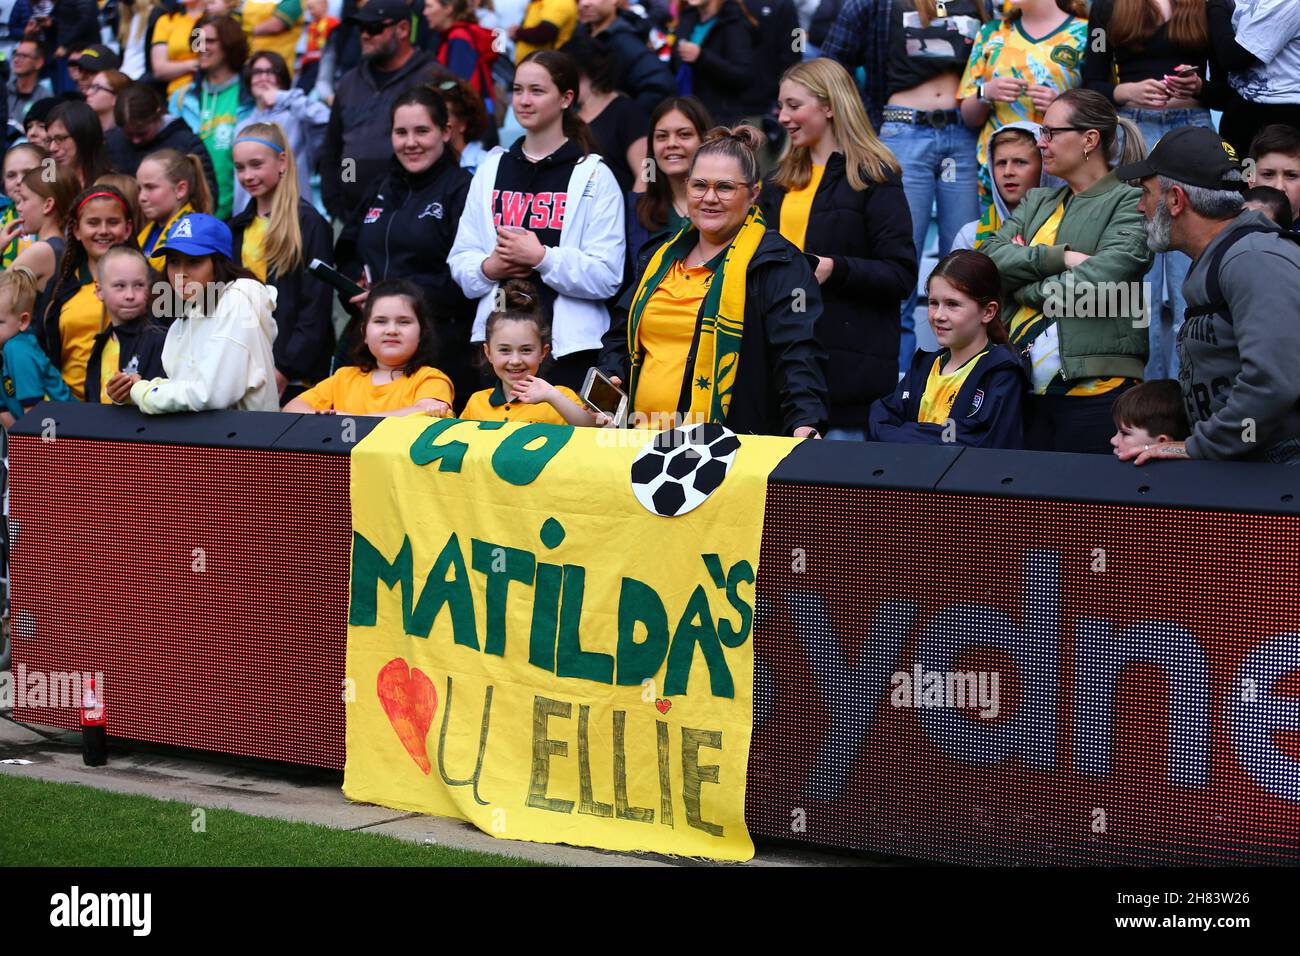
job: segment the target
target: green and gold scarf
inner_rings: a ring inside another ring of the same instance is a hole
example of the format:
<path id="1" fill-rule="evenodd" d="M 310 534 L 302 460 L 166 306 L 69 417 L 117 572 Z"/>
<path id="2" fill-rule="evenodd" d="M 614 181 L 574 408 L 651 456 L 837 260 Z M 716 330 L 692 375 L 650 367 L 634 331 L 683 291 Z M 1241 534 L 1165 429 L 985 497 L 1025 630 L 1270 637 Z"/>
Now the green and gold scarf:
<path id="1" fill-rule="evenodd" d="M 692 419 L 722 423 L 728 414 L 738 367 L 744 319 L 748 267 L 767 229 L 758 206 L 750 209 L 743 226 L 727 249 L 722 263 L 716 271 L 702 302 L 694 364 L 688 371 L 691 381 L 689 413 Z M 695 246 L 699 237 L 697 230 L 689 223 L 654 253 L 634 294 L 628 322 L 628 346 L 631 359 L 631 371 L 628 392 L 633 408 L 643 354 L 639 342 L 639 330 L 645 307 L 674 262 L 684 259 Z"/>

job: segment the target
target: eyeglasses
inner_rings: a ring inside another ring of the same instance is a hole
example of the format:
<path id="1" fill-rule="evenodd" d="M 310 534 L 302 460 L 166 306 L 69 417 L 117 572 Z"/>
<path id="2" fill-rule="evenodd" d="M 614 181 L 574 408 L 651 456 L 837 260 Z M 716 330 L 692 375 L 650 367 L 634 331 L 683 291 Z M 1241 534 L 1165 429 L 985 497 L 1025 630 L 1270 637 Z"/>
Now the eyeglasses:
<path id="1" fill-rule="evenodd" d="M 98 92 L 113 95 L 114 91 L 112 88 L 98 84 L 93 84 L 88 87 L 87 92 Z"/>
<path id="2" fill-rule="evenodd" d="M 1041 136 L 1043 140 L 1049 143 L 1053 141 L 1056 134 L 1063 132 L 1084 132 L 1088 128 L 1073 126 L 1053 127 L 1041 126 Z"/>
<path id="3" fill-rule="evenodd" d="M 49 134 L 47 137 L 47 142 L 51 145 L 73 140 L 70 134 Z"/>
<path id="4" fill-rule="evenodd" d="M 711 189 L 720 201 L 727 202 L 734 198 L 742 186 L 732 181 L 724 181 L 713 183 L 700 179 L 692 179 L 687 182 L 687 191 L 690 198 L 697 199 L 703 199 Z"/>
<path id="5" fill-rule="evenodd" d="M 269 68 L 255 68 L 250 71 L 250 78 L 262 76 L 276 77 L 277 75 L 276 70 Z"/>
<path id="6" fill-rule="evenodd" d="M 373 36 L 381 33 L 395 25 L 397 21 L 383 21 L 376 23 L 367 23 L 359 25 L 361 32 L 369 36 Z"/>

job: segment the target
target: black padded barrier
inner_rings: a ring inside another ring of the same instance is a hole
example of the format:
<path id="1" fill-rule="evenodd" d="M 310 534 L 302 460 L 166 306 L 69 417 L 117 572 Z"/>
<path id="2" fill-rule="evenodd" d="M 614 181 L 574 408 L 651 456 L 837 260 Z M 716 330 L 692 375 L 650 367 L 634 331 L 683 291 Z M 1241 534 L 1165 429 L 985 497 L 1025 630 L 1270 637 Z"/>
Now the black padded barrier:
<path id="1" fill-rule="evenodd" d="M 777 483 L 859 487 L 865 489 L 932 490 L 961 455 L 964 449 L 954 445 L 913 445 L 826 440 L 803 441 L 771 473 L 768 481 Z"/>
<path id="2" fill-rule="evenodd" d="M 22 417 L 10 431 L 12 436 L 91 439 L 95 440 L 234 449 L 266 450 L 302 416 L 277 412 L 217 411 L 146 416 L 133 406 L 118 406 L 93 403 L 43 401 Z"/>
<path id="3" fill-rule="evenodd" d="M 346 455 L 383 420 L 376 416 L 356 415 L 331 415 L 303 414 L 295 416 L 284 416 L 294 418 L 292 425 L 277 438 L 273 446 L 276 451 L 304 452 Z"/>

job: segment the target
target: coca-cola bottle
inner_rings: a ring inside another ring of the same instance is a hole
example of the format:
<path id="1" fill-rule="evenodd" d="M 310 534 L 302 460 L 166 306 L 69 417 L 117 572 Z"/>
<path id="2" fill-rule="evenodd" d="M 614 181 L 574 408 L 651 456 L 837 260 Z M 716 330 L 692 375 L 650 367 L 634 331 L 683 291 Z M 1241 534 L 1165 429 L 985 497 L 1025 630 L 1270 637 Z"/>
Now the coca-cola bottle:
<path id="1" fill-rule="evenodd" d="M 107 763 L 107 744 L 106 719 L 103 701 L 97 691 L 94 677 L 89 677 L 84 686 L 80 721 L 83 735 L 83 762 L 89 766 L 101 766 Z"/>

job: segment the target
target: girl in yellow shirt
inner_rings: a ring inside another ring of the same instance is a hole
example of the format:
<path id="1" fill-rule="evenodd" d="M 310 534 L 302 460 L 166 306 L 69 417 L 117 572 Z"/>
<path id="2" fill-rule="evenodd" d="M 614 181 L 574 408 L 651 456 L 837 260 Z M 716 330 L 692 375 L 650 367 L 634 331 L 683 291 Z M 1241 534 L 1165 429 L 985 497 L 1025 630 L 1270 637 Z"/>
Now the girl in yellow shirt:
<path id="1" fill-rule="evenodd" d="M 363 315 L 364 332 L 353 353 L 354 365 L 345 367 L 284 405 L 285 412 L 390 416 L 424 414 L 436 417 L 449 417 L 454 396 L 452 381 L 442 372 L 432 366 L 436 349 L 436 332 L 420 288 L 405 280 L 387 279 L 371 288 Z"/>
<path id="2" fill-rule="evenodd" d="M 502 287 L 505 309 L 490 314 L 485 325 L 484 355 L 498 379 L 496 386 L 473 393 L 459 417 L 469 420 L 548 423 L 590 426 L 598 424 L 597 418 L 583 406 L 580 397 L 567 387 L 552 385 L 536 376 L 540 366 L 550 353 L 550 327 L 538 310 L 535 290 L 526 281 L 510 280 Z"/>
<path id="3" fill-rule="evenodd" d="M 154 256 L 154 249 L 162 244 L 161 240 L 176 221 L 190 212 L 212 213 L 212 199 L 199 157 L 194 154 L 183 154 L 172 147 L 152 152 L 142 160 L 136 173 L 141 211 L 147 222 L 138 237 L 139 245 L 156 271 L 163 272 L 165 264 L 163 255 Z"/>

